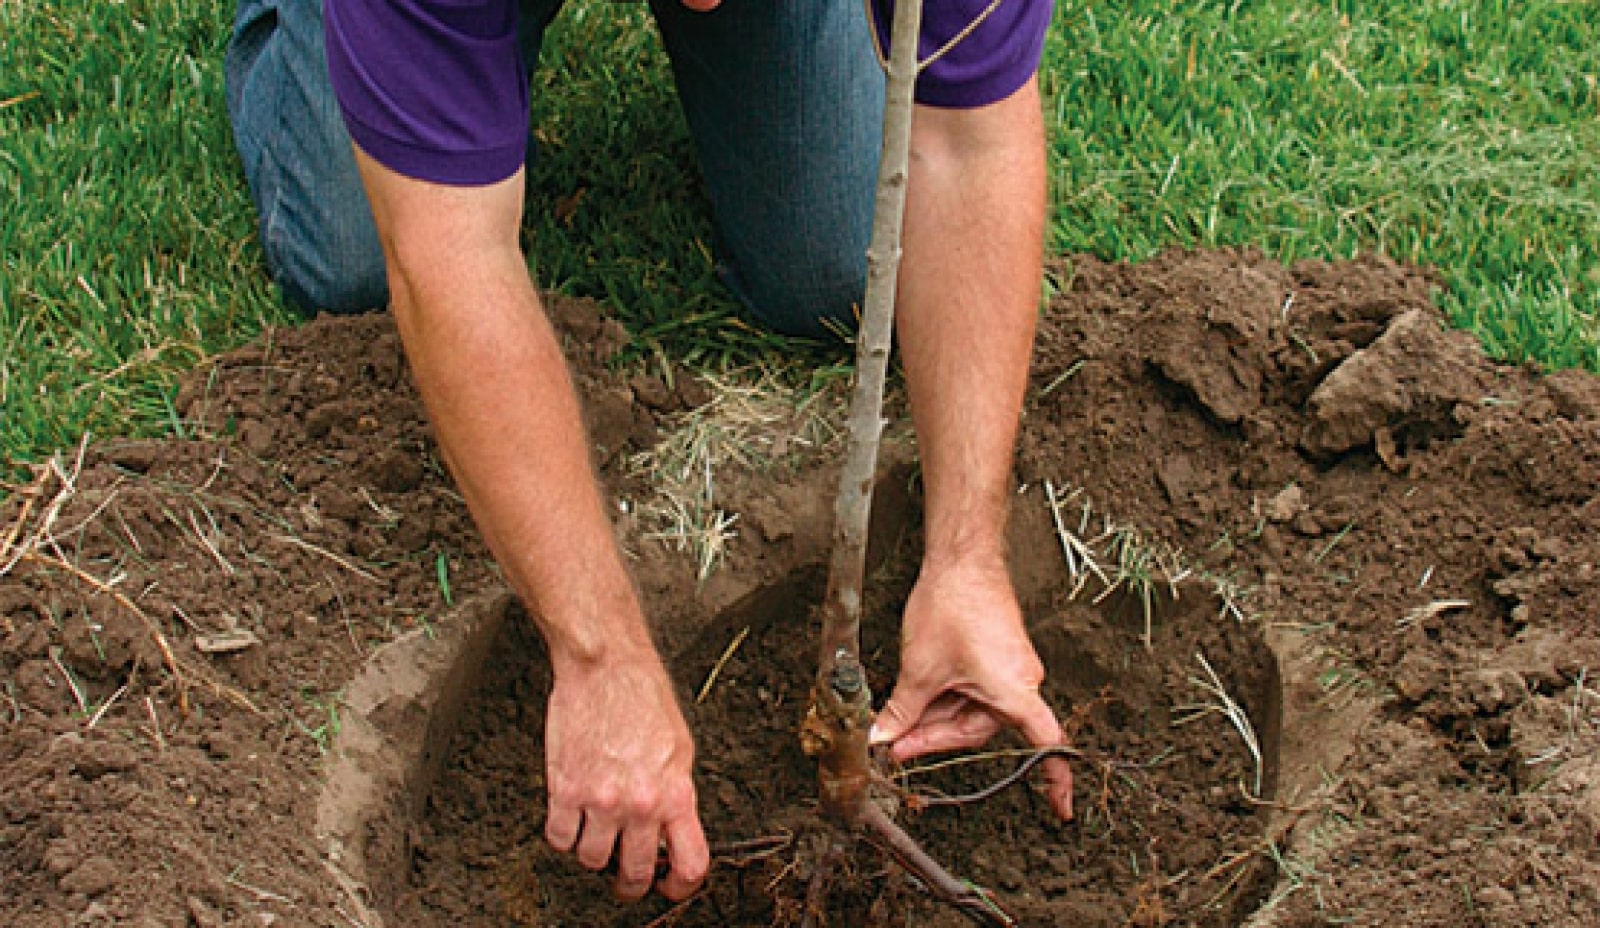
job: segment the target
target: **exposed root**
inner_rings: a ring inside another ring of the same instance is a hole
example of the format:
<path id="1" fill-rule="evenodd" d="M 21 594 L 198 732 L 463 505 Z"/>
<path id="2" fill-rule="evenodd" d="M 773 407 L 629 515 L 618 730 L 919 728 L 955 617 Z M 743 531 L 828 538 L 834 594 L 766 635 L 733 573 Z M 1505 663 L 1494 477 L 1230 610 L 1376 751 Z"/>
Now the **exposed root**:
<path id="1" fill-rule="evenodd" d="M 827 846 L 815 864 L 807 889 L 800 926 L 804 928 L 818 928 L 825 918 L 827 897 L 847 849 L 841 834 L 836 833 L 831 836 Z"/>
<path id="2" fill-rule="evenodd" d="M 958 806 L 987 800 L 1022 780 L 1030 770 L 1045 759 L 1053 757 L 1083 757 L 1082 752 L 1066 746 L 1059 746 L 1033 750 L 1014 771 L 989 786 L 975 792 L 956 796 L 926 795 L 916 794 L 908 797 L 907 803 L 914 811 L 928 808 Z"/>
<path id="3" fill-rule="evenodd" d="M 983 889 L 969 882 L 955 878 L 922 849 L 920 845 L 895 823 L 875 803 L 866 803 L 860 823 L 867 829 L 867 838 L 885 851 L 922 884 L 925 889 L 938 900 L 956 909 L 978 925 L 1015 927 L 1018 923 Z"/>

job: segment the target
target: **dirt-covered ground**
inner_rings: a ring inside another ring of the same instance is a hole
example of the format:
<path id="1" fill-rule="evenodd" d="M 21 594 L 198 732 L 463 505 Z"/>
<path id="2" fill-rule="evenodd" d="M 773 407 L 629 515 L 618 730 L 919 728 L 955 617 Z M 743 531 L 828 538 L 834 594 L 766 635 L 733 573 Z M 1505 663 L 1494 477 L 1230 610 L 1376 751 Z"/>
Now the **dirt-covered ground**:
<path id="1" fill-rule="evenodd" d="M 1283 267 L 1252 253 L 1172 254 L 1136 267 L 1079 259 L 1053 267 L 1015 474 L 1013 571 L 1050 678 L 1047 693 L 1075 734 L 1078 820 L 1059 824 L 1026 786 L 970 806 L 907 812 L 905 825 L 958 874 L 990 887 L 1028 925 L 1593 925 L 1600 895 L 1600 380 L 1578 372 L 1543 376 L 1487 362 L 1468 337 L 1443 328 L 1426 274 L 1379 260 Z M 792 736 L 809 682 L 811 618 L 830 526 L 833 395 L 796 400 L 751 377 L 705 379 L 611 363 L 628 336 L 592 304 L 555 300 L 618 521 L 699 745 L 701 811 L 713 842 L 773 838 L 764 854 L 730 853 L 688 906 L 611 904 L 602 881 L 542 846 L 542 653 L 525 617 L 494 603 L 499 581 L 433 451 L 392 325 L 382 316 L 283 329 L 195 374 L 178 399 L 186 440 L 92 444 L 66 453 L 0 507 L 0 922 L 9 925 L 794 925 L 809 875 L 813 769 Z M 399 647 L 428 651 L 491 608 L 498 618 L 428 761 L 364 827 L 360 867 L 328 841 L 329 773 L 356 753 L 355 680 L 384 679 Z M 917 565 L 915 450 L 902 442 L 883 484 L 867 652 L 880 696 L 893 681 L 896 607 Z M 830 925 L 961 924 L 865 847 L 835 882 Z M 900 773 L 908 794 L 965 793 L 1001 776 L 1015 758 Z"/>

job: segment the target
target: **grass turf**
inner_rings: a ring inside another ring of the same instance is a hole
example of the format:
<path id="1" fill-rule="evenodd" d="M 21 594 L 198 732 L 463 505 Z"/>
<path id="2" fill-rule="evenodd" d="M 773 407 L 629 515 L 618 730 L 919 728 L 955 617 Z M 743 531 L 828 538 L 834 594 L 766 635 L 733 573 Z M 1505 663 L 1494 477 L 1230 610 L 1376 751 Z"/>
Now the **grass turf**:
<path id="1" fill-rule="evenodd" d="M 1041 78 L 1050 103 L 1053 247 L 1137 260 L 1169 246 L 1255 245 L 1284 260 L 1377 250 L 1442 269 L 1445 308 L 1500 356 L 1600 371 L 1600 17 L 1575 0 L 1374 0 L 1312 3 L 1307 0 L 1059 0 Z M 82 434 L 156 433 L 176 427 L 168 401 L 178 377 L 207 355 L 250 339 L 266 324 L 291 320 L 267 283 L 223 106 L 221 61 L 231 3 L 126 0 L 106 4 L 0 3 L 0 281 L 0 456 L 22 461 L 75 443 Z M 710 225 L 661 51 L 641 6 L 574 0 L 549 35 L 534 94 L 541 153 L 531 174 L 527 237 L 541 283 L 608 300 L 637 333 L 639 351 L 707 365 L 792 354 L 795 346 L 744 324 L 712 275 Z"/>

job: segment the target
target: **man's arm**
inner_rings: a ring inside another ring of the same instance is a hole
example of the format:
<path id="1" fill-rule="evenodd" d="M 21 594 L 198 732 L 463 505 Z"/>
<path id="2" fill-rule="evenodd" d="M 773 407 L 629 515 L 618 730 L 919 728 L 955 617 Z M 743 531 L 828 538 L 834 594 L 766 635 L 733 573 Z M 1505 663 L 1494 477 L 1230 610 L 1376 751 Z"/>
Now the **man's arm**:
<path id="1" fill-rule="evenodd" d="M 660 888 L 672 898 L 683 898 L 698 886 L 708 867 L 708 850 L 698 821 L 691 773 L 693 746 L 614 540 L 592 469 L 579 406 L 559 348 L 518 248 L 523 175 L 484 187 L 447 187 L 405 177 L 356 152 L 385 253 L 393 312 L 443 453 L 480 529 L 513 586 L 530 605 L 549 648 L 555 683 L 549 705 L 545 744 L 550 802 L 546 834 L 553 845 L 598 870 L 617 852 L 619 896 L 637 898 L 649 890 L 661 841 L 670 849 L 673 869 Z"/>
<path id="2" fill-rule="evenodd" d="M 904 613 L 901 678 L 879 721 L 877 740 L 893 742 L 898 757 L 982 745 L 1004 724 L 1016 725 L 1035 746 L 1058 745 L 1064 733 L 1038 692 L 1044 670 L 1027 636 L 1005 563 L 1005 526 L 1012 460 L 1037 315 L 1045 207 L 1044 141 L 1037 81 L 1032 79 L 1011 97 L 988 106 L 965 110 L 918 106 L 913 125 L 903 263 L 899 275 L 898 331 L 926 485 L 926 548 L 921 573 Z M 1052 803 L 1063 816 L 1071 816 L 1071 773 L 1063 760 L 1047 765 Z"/>

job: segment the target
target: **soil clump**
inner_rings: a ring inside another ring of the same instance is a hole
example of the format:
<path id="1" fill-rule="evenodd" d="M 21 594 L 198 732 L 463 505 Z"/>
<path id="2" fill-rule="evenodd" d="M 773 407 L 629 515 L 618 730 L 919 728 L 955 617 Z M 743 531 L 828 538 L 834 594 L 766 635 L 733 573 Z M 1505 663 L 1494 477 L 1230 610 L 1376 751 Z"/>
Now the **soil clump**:
<path id="1" fill-rule="evenodd" d="M 1052 822 L 1041 799 L 1022 786 L 976 806 L 920 812 L 909 824 L 956 872 L 992 886 L 1031 924 L 1132 925 L 1586 925 L 1600 909 L 1600 643 L 1600 380 L 1498 365 L 1441 322 L 1427 274 L 1380 259 L 1282 266 L 1251 252 L 1172 253 L 1133 267 L 1080 258 L 1054 265 L 1017 460 L 1012 566 L 1050 676 L 1049 696 L 1077 734 L 1077 823 Z M 329 861 L 315 823 L 320 782 L 340 745 L 344 689 L 386 644 L 439 635 L 500 582 L 437 458 L 391 322 L 373 316 L 279 330 L 195 373 L 174 402 L 183 440 L 93 443 L 68 453 L 0 506 L 0 918 L 10 925 L 626 924 L 788 924 L 803 893 L 803 856 L 791 851 L 715 872 L 709 893 L 684 909 L 611 907 L 600 880 L 543 848 L 540 740 L 545 679 L 537 636 L 514 614 L 502 624 L 432 780 L 374 841 L 396 849 L 394 875 L 364 886 Z M 701 809 L 713 841 L 802 832 L 814 771 L 792 742 L 812 663 L 808 609 L 828 535 L 831 449 L 780 421 L 761 459 L 731 460 L 716 472 L 717 552 L 708 564 L 662 526 L 658 489 L 636 463 L 718 397 L 688 373 L 617 364 L 629 335 L 593 304 L 553 297 L 626 547 L 697 736 Z M 869 656 L 880 698 L 892 681 L 896 606 L 916 571 L 916 487 L 912 477 L 881 538 Z M 835 909 L 845 924 L 955 924 L 869 854 L 860 856 Z M 1260 765 L 1213 703 L 1200 653 L 1260 736 Z M 1004 771 L 1001 760 L 915 778 L 950 793 L 976 788 Z M 1063 534 L 1085 545 L 1069 566 Z"/>

